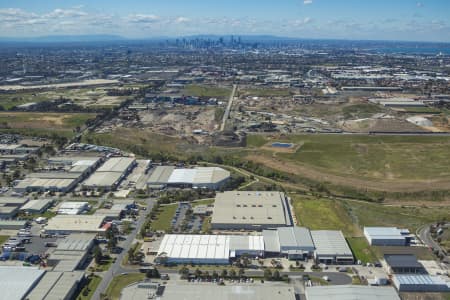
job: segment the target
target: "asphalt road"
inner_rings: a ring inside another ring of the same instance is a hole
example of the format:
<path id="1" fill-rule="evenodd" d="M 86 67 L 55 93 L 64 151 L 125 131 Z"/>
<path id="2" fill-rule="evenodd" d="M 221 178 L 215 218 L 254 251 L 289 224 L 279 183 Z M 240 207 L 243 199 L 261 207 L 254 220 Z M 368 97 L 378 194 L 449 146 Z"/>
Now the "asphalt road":
<path id="1" fill-rule="evenodd" d="M 237 90 L 237 85 L 233 85 L 233 89 L 228 102 L 226 109 L 224 113 L 222 122 L 221 126 L 220 131 L 223 131 L 225 128 L 226 122 L 229 117 L 236 90 Z"/>
<path id="2" fill-rule="evenodd" d="M 129 270 L 122 267 L 121 264 L 124 257 L 130 248 L 138 232 L 144 223 L 145 221 L 145 217 L 152 208 L 154 204 L 154 200 L 150 199 L 147 202 L 147 209 L 145 213 L 141 213 L 134 230 L 128 235 L 127 239 L 118 245 L 123 248 L 122 252 L 118 255 L 116 260 L 114 264 L 110 267 L 108 271 L 103 274 L 102 280 L 98 286 L 91 299 L 94 300 L 100 300 L 100 294 L 106 291 L 107 288 L 114 276 L 129 271 Z"/>
<path id="3" fill-rule="evenodd" d="M 432 238 L 430 230 L 430 225 L 432 224 L 428 224 L 423 226 L 418 229 L 416 234 L 418 235 L 421 241 L 429 247 L 435 250 L 439 250 L 439 255 L 444 255 L 445 258 L 445 253 L 439 244 Z M 448 260 L 448 255 L 447 258 Z"/>

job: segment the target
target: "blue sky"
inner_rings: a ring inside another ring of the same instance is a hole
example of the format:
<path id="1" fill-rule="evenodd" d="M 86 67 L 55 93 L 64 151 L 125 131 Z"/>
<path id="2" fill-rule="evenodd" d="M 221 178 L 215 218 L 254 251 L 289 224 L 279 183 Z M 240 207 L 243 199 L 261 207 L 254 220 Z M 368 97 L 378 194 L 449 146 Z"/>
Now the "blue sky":
<path id="1" fill-rule="evenodd" d="M 228 35 L 265 34 L 305 38 L 372 39 L 430 41 L 439 41 L 450 42 L 450 0 L 263 0 L 121 0 L 0 0 L 0 37 L 29 37 L 47 35 L 98 34 L 116 34 L 132 38 L 141 38 L 163 36 L 179 36 L 197 34 L 215 34 Z"/>

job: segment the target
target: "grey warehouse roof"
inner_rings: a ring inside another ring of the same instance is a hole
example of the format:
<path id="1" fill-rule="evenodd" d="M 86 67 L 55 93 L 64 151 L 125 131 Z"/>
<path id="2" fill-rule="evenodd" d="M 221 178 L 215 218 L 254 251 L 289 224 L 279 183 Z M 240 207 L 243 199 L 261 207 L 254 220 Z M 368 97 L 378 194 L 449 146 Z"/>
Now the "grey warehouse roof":
<path id="1" fill-rule="evenodd" d="M 314 248 L 314 245 L 309 229 L 302 227 L 283 227 L 277 228 L 280 244 L 281 246 L 285 246 L 287 247 L 291 246 L 293 247 L 297 246 L 310 247 Z"/>
<path id="2" fill-rule="evenodd" d="M 108 159 L 102 166 L 98 168 L 97 172 L 124 172 L 135 162 L 135 158 L 127 157 L 113 157 L 109 159 Z"/>
<path id="3" fill-rule="evenodd" d="M 316 254 L 319 256 L 333 255 L 340 256 L 353 256 L 352 252 L 347 243 L 341 231 L 327 230 L 315 230 L 310 232 L 316 248 Z"/>
<path id="4" fill-rule="evenodd" d="M 416 256 L 412 254 L 387 254 L 383 256 L 388 265 L 392 267 L 406 267 L 421 268 L 423 267 L 417 260 Z"/>
<path id="5" fill-rule="evenodd" d="M 314 286 L 312 287 L 307 287 L 305 292 L 307 300 L 327 300 L 331 299 L 336 300 L 350 300 L 354 299 L 375 300 L 401 300 L 396 291 L 393 287 L 383 287 L 361 286 Z"/>
<path id="6" fill-rule="evenodd" d="M 40 279 L 44 275 L 45 271 L 32 267 L 20 267 L 0 266 L 0 281 L 1 299 L 23 299 L 25 296 Z"/>
<path id="7" fill-rule="evenodd" d="M 217 193 L 216 195 L 213 214 L 211 223 L 224 224 L 270 224 L 290 226 L 291 221 L 284 193 L 278 192 L 274 192 L 232 191 Z"/>

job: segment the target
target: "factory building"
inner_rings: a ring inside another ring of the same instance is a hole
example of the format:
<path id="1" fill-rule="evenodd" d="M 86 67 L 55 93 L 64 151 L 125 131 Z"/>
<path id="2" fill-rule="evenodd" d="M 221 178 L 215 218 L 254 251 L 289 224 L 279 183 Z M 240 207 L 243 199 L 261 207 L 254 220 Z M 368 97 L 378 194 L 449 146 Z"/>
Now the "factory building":
<path id="1" fill-rule="evenodd" d="M 263 191 L 259 192 L 247 191 L 227 191 L 229 192 L 217 193 L 216 195 L 211 223 L 212 229 L 227 230 L 260 230 L 279 227 L 292 226 L 293 224 L 290 212 L 288 200 L 284 193 L 278 192 L 271 192 Z"/>
<path id="2" fill-rule="evenodd" d="M 37 285 L 39 281 L 44 275 L 45 271 L 37 268 L 31 267 L 0 266 L 0 281 L 1 299 L 10 299 L 25 300 L 28 293 Z"/>
<path id="3" fill-rule="evenodd" d="M 377 287 L 365 286 L 345 285 L 340 286 L 318 286 L 306 287 L 305 292 L 306 300 L 327 300 L 331 299 L 336 300 L 360 299 L 369 300 L 400 300 L 400 298 L 396 291 L 393 287 Z"/>
<path id="4" fill-rule="evenodd" d="M 13 197 L 0 197 L 0 219 L 2 219 L 6 220 L 14 218 L 18 214 L 20 207 L 29 201 L 29 199 L 27 198 Z"/>
<path id="5" fill-rule="evenodd" d="M 115 190 L 123 179 L 127 177 L 132 170 L 137 164 L 136 159 L 129 157 L 111 157 L 91 175 L 87 180 L 82 183 L 83 188 L 91 190 L 99 190 L 110 191 Z"/>
<path id="6" fill-rule="evenodd" d="M 231 259 L 246 254 L 253 256 L 264 256 L 264 244 L 262 236 L 242 236 L 220 235 L 184 235 L 168 234 L 164 236 L 159 248 L 156 260 L 160 262 L 175 263 L 179 264 L 183 263 L 206 264 L 229 264 Z"/>
<path id="7" fill-rule="evenodd" d="M 177 169 L 172 166 L 157 166 L 152 172 L 148 181 L 149 188 L 160 189 L 167 187 L 179 187 L 202 188 L 212 189 L 216 190 L 223 186 L 230 178 L 230 172 L 218 167 L 198 167 L 191 169 L 181 168 Z"/>
<path id="8" fill-rule="evenodd" d="M 20 210 L 21 211 L 31 214 L 36 214 L 45 212 L 54 202 L 54 199 L 48 198 L 47 199 L 31 200 L 21 207 Z"/>
<path id="9" fill-rule="evenodd" d="M 274 230 L 263 230 L 262 234 L 264 238 L 265 249 L 266 253 L 271 253 L 275 255 L 282 254 L 292 260 L 300 259 L 304 259 L 312 256 L 314 252 L 315 248 L 309 229 L 302 227 L 298 227 L 281 227 Z"/>
<path id="10" fill-rule="evenodd" d="M 425 269 L 421 263 L 417 259 L 415 255 L 411 254 L 385 254 L 384 258 L 389 268 L 390 273 L 399 274 L 423 274 L 427 273 Z"/>
<path id="11" fill-rule="evenodd" d="M 410 244 L 411 238 L 409 235 L 409 230 L 405 229 L 399 229 L 395 227 L 364 227 L 364 234 L 370 245 L 383 246 L 405 246 Z"/>
<path id="12" fill-rule="evenodd" d="M 47 272 L 45 274 L 36 286 L 26 298 L 26 300 L 65 300 L 74 299 L 75 293 L 77 292 L 80 285 L 85 279 L 85 273 L 80 271 L 70 272 L 62 272 L 53 271 Z"/>
<path id="13" fill-rule="evenodd" d="M 86 178 L 101 161 L 100 157 L 70 157 L 63 156 L 61 157 L 55 157 L 48 160 L 50 170 L 58 169 L 58 171 L 45 172 L 39 173 L 29 173 L 24 180 L 16 181 L 17 184 L 13 187 L 15 191 L 20 193 L 31 192 L 44 192 L 48 191 L 65 193 L 69 192 L 76 187 L 76 185 Z"/>
<path id="14" fill-rule="evenodd" d="M 86 233 L 92 233 L 103 234 L 107 230 L 101 226 L 104 220 L 104 216 L 88 215 L 57 215 L 49 220 L 45 228 L 45 233 L 56 234 Z"/>
<path id="15" fill-rule="evenodd" d="M 450 292 L 450 284 L 438 276 L 433 276 L 424 274 L 420 275 L 407 274 L 401 275 L 397 274 L 392 277 L 392 282 L 399 292 L 438 292 L 443 293 Z"/>
<path id="16" fill-rule="evenodd" d="M 318 263 L 333 264 L 350 264 L 354 263 L 354 260 L 352 252 L 347 243 L 341 231 L 329 230 L 312 230 L 311 235 L 316 249 L 314 254 L 315 258 Z"/>
<path id="17" fill-rule="evenodd" d="M 89 203 L 87 202 L 67 201 L 62 203 L 61 203 L 57 211 L 58 214 L 71 215 L 77 215 L 89 210 L 90 208 Z"/>
<path id="18" fill-rule="evenodd" d="M 94 240 L 97 234 L 87 233 L 76 233 L 68 235 L 65 239 L 59 239 L 57 245 L 56 249 L 52 252 L 48 260 L 49 265 L 54 265 L 54 271 L 63 272 L 70 272 L 74 271 L 78 269 L 87 261 L 89 252 L 94 245 Z"/>

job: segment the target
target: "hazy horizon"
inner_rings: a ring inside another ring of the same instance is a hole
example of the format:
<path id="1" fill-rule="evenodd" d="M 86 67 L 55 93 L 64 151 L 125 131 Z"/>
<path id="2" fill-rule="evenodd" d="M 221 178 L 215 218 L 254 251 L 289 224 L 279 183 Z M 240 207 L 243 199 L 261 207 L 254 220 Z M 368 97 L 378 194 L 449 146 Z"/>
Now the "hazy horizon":
<path id="1" fill-rule="evenodd" d="M 43 36 L 74 35 L 117 35 L 130 39 L 148 39 L 158 37 L 180 37 L 194 35 L 268 35 L 304 39 L 370 40 L 399 41 L 450 42 L 450 1 L 440 0 L 417 1 L 413 0 L 400 0 L 396 1 L 382 0 L 377 1 L 337 0 L 287 0 L 279 3 L 269 0 L 225 1 L 212 4 L 205 0 L 184 1 L 180 0 L 164 0 L 146 1 L 132 0 L 125 2 L 100 0 L 100 1 L 74 0 L 60 1 L 54 0 L 36 1 L 26 0 L 10 1 L 0 0 L 0 36 L 4 38 L 34 38 Z"/>

